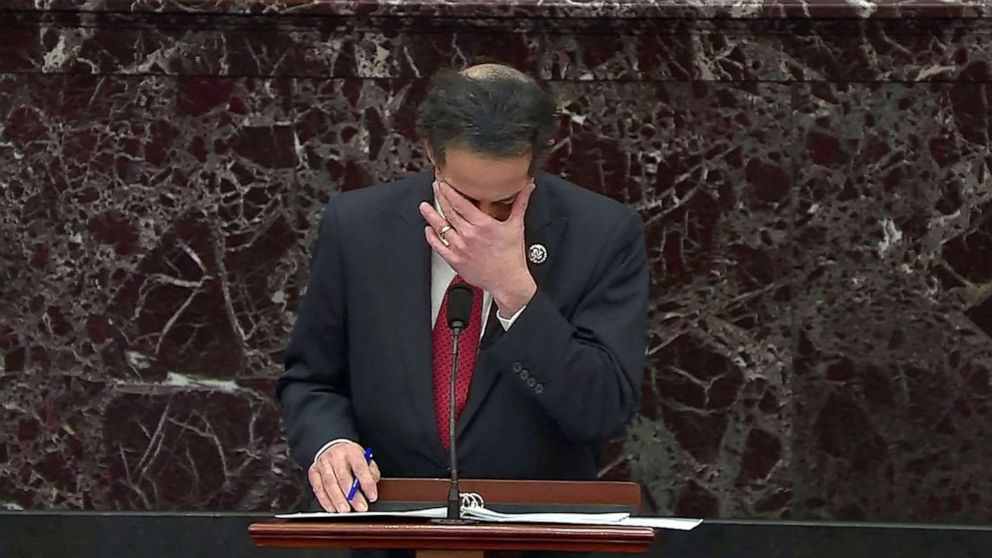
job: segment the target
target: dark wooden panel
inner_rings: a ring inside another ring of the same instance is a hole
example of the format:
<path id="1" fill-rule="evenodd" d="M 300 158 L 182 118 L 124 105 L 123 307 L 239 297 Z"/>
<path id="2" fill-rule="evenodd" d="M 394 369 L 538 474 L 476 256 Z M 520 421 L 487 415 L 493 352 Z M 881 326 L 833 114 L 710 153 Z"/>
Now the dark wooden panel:
<path id="1" fill-rule="evenodd" d="M 497 524 L 475 523 L 448 524 L 431 521 L 375 523 L 327 522 L 274 520 L 254 523 L 248 529 L 257 546 L 306 548 L 313 547 L 439 549 L 484 550 L 530 550 L 639 553 L 645 553 L 656 535 L 651 528 L 596 526 Z"/>

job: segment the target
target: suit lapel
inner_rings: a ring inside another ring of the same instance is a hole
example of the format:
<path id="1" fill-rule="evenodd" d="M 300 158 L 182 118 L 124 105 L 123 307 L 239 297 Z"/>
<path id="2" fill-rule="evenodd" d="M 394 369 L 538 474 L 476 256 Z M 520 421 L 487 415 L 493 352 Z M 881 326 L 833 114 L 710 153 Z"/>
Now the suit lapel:
<path id="1" fill-rule="evenodd" d="M 396 309 L 394 322 L 402 353 L 398 361 L 409 390 L 411 404 L 414 414 L 410 419 L 418 423 L 422 438 L 421 447 L 434 449 L 435 457 L 440 457 L 442 450 L 436 431 L 433 398 L 431 319 L 430 264 L 431 252 L 423 234 L 424 221 L 418 210 L 420 201 L 432 202 L 431 173 L 424 173 L 423 180 L 418 180 L 401 195 L 401 202 L 387 220 L 392 231 L 386 248 L 392 252 L 388 261 L 392 262 L 392 269 L 386 272 L 390 279 L 390 292 L 394 298 L 389 307 Z"/>
<path id="2" fill-rule="evenodd" d="M 546 279 L 548 271 L 554 264 L 560 237 L 566 222 L 564 217 L 555 214 L 554 200 L 550 192 L 550 185 L 544 184 L 543 173 L 539 173 L 536 178 L 537 187 L 532 195 L 525 218 L 525 250 L 539 243 L 546 249 L 547 257 L 542 263 L 535 263 L 528 257 L 528 267 L 540 291 L 547 289 Z M 465 408 L 458 421 L 456 429 L 459 436 L 463 432 L 481 406 L 502 372 L 488 364 L 487 349 L 498 341 L 504 333 L 503 329 L 496 316 L 496 305 L 493 304 L 485 334 L 480 345 L 480 352 Z"/>

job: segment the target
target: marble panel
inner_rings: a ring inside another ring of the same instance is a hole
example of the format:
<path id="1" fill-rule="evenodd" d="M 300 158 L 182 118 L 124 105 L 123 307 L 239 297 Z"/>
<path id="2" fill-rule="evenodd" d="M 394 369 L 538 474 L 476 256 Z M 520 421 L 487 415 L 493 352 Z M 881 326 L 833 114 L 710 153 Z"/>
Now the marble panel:
<path id="1" fill-rule="evenodd" d="M 797 176 L 796 256 L 791 265 L 798 277 L 793 303 L 798 331 L 793 383 L 795 513 L 804 517 L 930 521 L 987 521 L 989 478 L 984 464 L 992 459 L 989 374 L 992 363 L 992 344 L 980 316 L 991 274 L 982 269 L 992 187 L 987 84 L 842 84 L 813 84 L 800 89 L 797 119 L 806 156 Z"/>
<path id="2" fill-rule="evenodd" d="M 792 169 L 791 90 L 786 85 L 702 82 L 609 84 L 564 84 L 560 91 L 566 123 L 550 164 L 583 184 L 636 207 L 643 215 L 653 272 L 649 344 L 649 366 L 644 383 L 644 405 L 624 443 L 611 447 L 605 458 L 607 477 L 628 475 L 644 484 L 658 511 L 698 515 L 747 515 L 757 504 L 788 488 L 788 450 L 792 427 L 784 411 L 790 392 L 784 370 L 790 351 L 787 269 L 790 251 Z"/>

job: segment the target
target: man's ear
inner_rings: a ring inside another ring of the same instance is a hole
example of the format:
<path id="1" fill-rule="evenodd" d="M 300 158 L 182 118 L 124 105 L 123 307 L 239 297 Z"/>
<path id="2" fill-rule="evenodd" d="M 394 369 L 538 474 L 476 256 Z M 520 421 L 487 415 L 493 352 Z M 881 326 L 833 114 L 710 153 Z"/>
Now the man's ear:
<path id="1" fill-rule="evenodd" d="M 428 142 L 425 138 L 421 143 L 424 149 L 428 160 L 431 165 L 436 167 L 436 161 L 432 150 Z"/>

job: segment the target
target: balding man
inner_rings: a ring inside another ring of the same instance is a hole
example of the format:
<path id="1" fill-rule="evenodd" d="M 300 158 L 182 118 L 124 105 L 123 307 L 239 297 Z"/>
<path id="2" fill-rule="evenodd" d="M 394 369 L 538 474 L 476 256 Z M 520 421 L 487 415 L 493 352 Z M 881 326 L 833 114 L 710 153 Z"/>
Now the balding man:
<path id="1" fill-rule="evenodd" d="M 463 477 L 517 479 L 595 479 L 599 444 L 620 432 L 639 406 L 645 352 L 648 276 L 642 226 L 636 211 L 538 169 L 556 126 L 555 101 L 530 78 L 511 67 L 489 64 L 437 75 L 418 112 L 417 127 L 432 168 L 399 181 L 339 194 L 326 206 L 311 263 L 309 284 L 285 353 L 285 369 L 276 386 L 292 456 L 305 466 L 315 498 L 326 511 L 364 510 L 375 499 L 378 477 L 444 477 L 449 473 L 448 402 L 452 337 L 444 316 L 449 286 L 465 282 L 473 291 L 471 324 L 461 337 L 455 414 L 459 466 Z M 346 497 L 356 476 L 362 489 L 350 502 Z M 374 447 L 375 459 L 367 464 L 363 450 Z"/>

